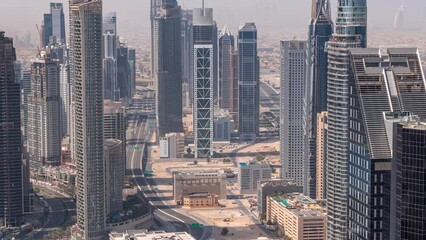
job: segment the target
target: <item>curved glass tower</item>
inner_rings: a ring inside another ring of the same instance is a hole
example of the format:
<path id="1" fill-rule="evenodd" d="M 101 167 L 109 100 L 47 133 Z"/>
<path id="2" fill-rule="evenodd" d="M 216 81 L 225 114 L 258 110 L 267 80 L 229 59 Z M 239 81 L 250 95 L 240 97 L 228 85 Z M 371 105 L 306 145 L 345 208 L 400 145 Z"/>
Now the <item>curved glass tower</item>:
<path id="1" fill-rule="evenodd" d="M 338 7 L 335 32 L 329 42 L 327 47 L 328 55 L 328 85 L 327 89 L 328 129 L 327 152 L 327 179 L 326 194 L 328 203 L 327 230 L 327 239 L 332 240 L 337 240 L 348 239 L 348 220 L 347 213 L 348 191 L 348 120 L 349 90 L 348 83 L 350 75 L 349 49 L 354 48 L 365 48 L 367 44 L 367 0 L 338 0 Z"/>

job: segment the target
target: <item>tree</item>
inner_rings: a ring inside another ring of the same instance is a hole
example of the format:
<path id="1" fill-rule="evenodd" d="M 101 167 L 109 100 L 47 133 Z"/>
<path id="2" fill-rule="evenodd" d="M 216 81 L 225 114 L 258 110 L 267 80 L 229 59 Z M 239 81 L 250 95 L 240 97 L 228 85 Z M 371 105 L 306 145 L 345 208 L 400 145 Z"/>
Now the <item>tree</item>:
<path id="1" fill-rule="evenodd" d="M 198 161 L 196 160 L 192 163 L 195 165 L 199 164 L 198 163 Z"/>
<path id="2" fill-rule="evenodd" d="M 229 229 L 225 227 L 223 227 L 221 231 L 221 235 L 225 236 L 229 233 Z"/>
<path id="3" fill-rule="evenodd" d="M 263 156 L 258 155 L 257 157 L 256 155 L 256 160 L 260 162 L 265 160 L 265 157 Z"/>
<path id="4" fill-rule="evenodd" d="M 187 154 L 190 155 L 191 155 L 192 151 L 192 149 L 188 147 L 187 150 Z"/>
<path id="5" fill-rule="evenodd" d="M 210 163 L 211 161 L 211 159 L 209 158 L 207 158 L 207 163 Z"/>

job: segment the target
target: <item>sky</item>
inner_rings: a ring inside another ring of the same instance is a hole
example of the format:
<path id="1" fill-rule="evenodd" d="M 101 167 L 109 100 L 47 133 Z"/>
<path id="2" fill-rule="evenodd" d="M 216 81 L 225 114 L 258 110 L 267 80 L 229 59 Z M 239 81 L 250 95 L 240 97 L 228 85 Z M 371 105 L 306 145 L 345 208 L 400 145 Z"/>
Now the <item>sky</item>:
<path id="1" fill-rule="evenodd" d="M 240 23 L 248 21 L 256 23 L 259 29 L 263 26 L 274 27 L 306 27 L 309 21 L 311 4 L 311 0 L 206 0 L 206 7 L 213 7 L 215 18 L 220 29 L 225 23 L 233 28 L 237 28 Z M 9 32 L 13 35 L 17 33 L 35 32 L 35 24 L 41 24 L 43 13 L 49 12 L 49 3 L 53 0 L 0 0 L 1 5 L 0 12 L 0 29 Z M 104 12 L 117 11 L 118 27 L 119 31 L 128 33 L 138 31 L 148 33 L 149 25 L 149 0 L 103 0 L 104 4 Z M 395 14 L 403 0 L 368 0 L 369 22 L 370 29 L 391 29 L 393 25 L 393 19 Z M 426 0 L 405 0 L 405 7 L 406 11 L 405 18 L 408 25 L 417 26 L 421 24 L 426 24 Z M 201 0 L 178 0 L 179 4 L 184 8 L 192 8 L 201 6 Z M 332 11 L 336 12 L 337 0 L 331 0 L 332 6 Z M 55 0 L 65 4 L 65 10 L 68 11 L 68 0 Z"/>

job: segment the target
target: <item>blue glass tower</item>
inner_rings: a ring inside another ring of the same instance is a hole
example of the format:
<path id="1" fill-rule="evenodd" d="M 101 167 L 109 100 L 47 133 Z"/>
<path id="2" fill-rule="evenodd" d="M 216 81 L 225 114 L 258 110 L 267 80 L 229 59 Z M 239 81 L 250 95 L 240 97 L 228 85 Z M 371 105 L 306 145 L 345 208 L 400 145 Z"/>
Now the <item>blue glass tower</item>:
<path id="1" fill-rule="evenodd" d="M 66 42 L 65 29 L 65 19 L 63 9 L 63 4 L 61 3 L 50 3 L 50 13 L 48 14 L 44 14 L 44 22 L 43 39 L 42 37 L 43 42 L 43 46 L 47 46 L 49 44 L 50 40 L 51 37 L 55 37 L 57 42 L 65 43 Z"/>
<path id="2" fill-rule="evenodd" d="M 259 59 L 257 51 L 257 31 L 255 23 L 247 23 L 241 27 L 238 33 L 238 56 L 239 72 L 238 77 L 239 87 L 239 105 L 238 109 L 239 113 L 239 118 L 238 122 L 239 126 L 239 133 L 240 141 L 256 141 L 259 131 Z"/>
<path id="3" fill-rule="evenodd" d="M 327 105 L 328 113 L 328 128 L 326 160 L 327 178 L 326 182 L 327 212 L 327 239 L 334 240 L 348 239 L 348 211 L 347 207 L 348 203 L 348 145 L 349 133 L 348 128 L 349 118 L 349 87 L 348 83 L 350 75 L 349 49 L 354 48 L 364 48 L 367 44 L 367 0 L 339 0 L 338 7 L 335 32 L 327 45 L 328 59 Z"/>
<path id="4" fill-rule="evenodd" d="M 317 114 L 322 112 L 327 111 L 327 81 L 328 63 L 327 54 L 325 50 L 326 43 L 330 38 L 333 32 L 333 24 L 331 20 L 330 7 L 330 1 L 326 0 L 313 0 L 312 7 L 312 18 L 309 26 L 308 41 L 307 78 L 305 87 L 305 112 L 304 121 L 305 143 L 304 160 L 306 164 L 306 175 L 304 181 L 304 187 L 305 193 L 314 198 L 316 197 L 316 177 L 317 173 L 316 164 L 316 154 L 317 148 L 316 144 L 317 132 Z"/>

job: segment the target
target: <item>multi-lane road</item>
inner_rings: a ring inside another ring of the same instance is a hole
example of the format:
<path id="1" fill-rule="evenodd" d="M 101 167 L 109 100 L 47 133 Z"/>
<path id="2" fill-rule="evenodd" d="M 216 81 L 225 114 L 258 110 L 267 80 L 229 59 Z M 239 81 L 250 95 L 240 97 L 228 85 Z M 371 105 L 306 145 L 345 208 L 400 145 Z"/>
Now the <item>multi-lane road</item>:
<path id="1" fill-rule="evenodd" d="M 191 217 L 180 213 L 177 209 L 167 205 L 164 201 L 164 197 L 156 189 L 156 185 L 163 183 L 158 183 L 154 177 L 145 177 L 144 172 L 146 169 L 151 170 L 152 159 L 149 156 L 149 142 L 155 130 L 155 125 L 150 124 L 147 116 L 152 114 L 142 110 L 140 111 L 133 109 L 128 119 L 129 121 L 129 126 L 127 130 L 127 174 L 132 176 L 138 188 L 141 199 L 150 204 L 155 215 L 155 219 L 163 225 L 163 228 L 169 231 L 185 231 L 191 234 L 197 239 L 208 239 L 212 233 L 212 228 L 208 226 L 198 229 L 194 229 L 189 226 L 193 223 L 202 223 L 202 220 Z M 147 157 L 143 155 L 147 153 Z"/>
<path id="2" fill-rule="evenodd" d="M 280 105 L 280 100 L 279 93 L 272 87 L 268 84 L 262 81 L 260 81 L 260 105 L 263 107 L 268 108 L 271 110 L 279 109 Z"/>

